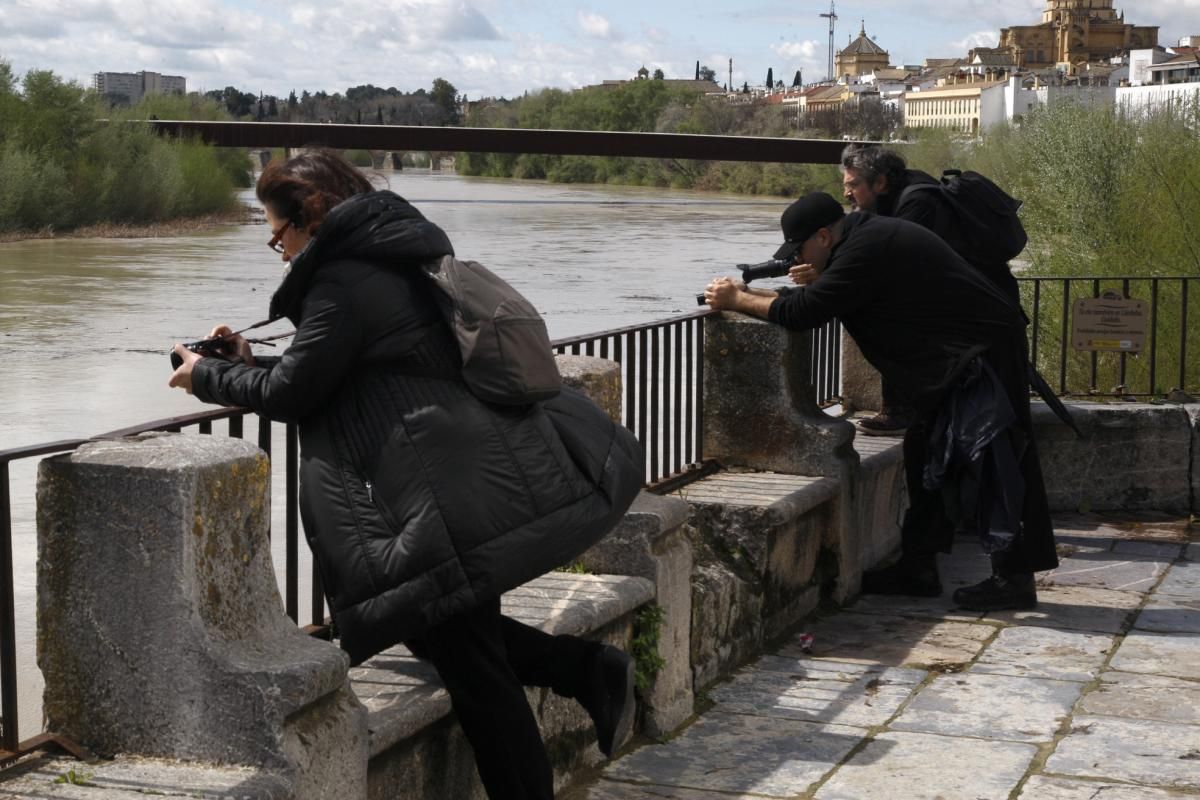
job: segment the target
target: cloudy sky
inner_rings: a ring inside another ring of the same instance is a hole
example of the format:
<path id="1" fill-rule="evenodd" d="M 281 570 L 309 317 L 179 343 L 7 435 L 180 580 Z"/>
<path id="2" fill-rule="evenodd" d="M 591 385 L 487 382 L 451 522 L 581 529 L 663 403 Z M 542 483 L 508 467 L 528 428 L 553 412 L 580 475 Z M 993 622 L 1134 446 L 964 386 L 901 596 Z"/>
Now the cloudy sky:
<path id="1" fill-rule="evenodd" d="M 472 99 L 488 96 L 510 97 L 545 87 L 574 88 L 608 79 L 631 78 L 640 66 L 662 70 L 667 77 L 693 77 L 697 60 L 715 70 L 720 82 L 727 82 L 732 57 L 734 85 L 763 83 L 768 68 L 789 84 L 798 68 L 807 82 L 824 77 L 827 62 L 828 0 L 733 0 L 722 5 L 708 0 L 419 0 L 296 0 L 286 3 L 261 0 L 0 0 L 0 55 L 20 76 L 30 69 L 47 69 L 87 85 L 94 71 L 154 71 L 185 76 L 189 90 L 207 90 L 232 85 L 244 91 L 283 95 L 293 89 L 337 91 L 365 83 L 411 90 L 430 86 L 434 78 L 443 77 Z M 840 48 L 865 24 L 867 34 L 890 53 L 892 64 L 918 63 L 925 58 L 961 56 L 970 46 L 996 43 L 999 27 L 1039 22 L 1044 0 L 875 0 L 852 2 L 837 2 L 836 46 Z M 1161 25 L 1160 42 L 1172 44 L 1184 35 L 1200 35 L 1200 0 L 1117 0 L 1131 23 Z"/>

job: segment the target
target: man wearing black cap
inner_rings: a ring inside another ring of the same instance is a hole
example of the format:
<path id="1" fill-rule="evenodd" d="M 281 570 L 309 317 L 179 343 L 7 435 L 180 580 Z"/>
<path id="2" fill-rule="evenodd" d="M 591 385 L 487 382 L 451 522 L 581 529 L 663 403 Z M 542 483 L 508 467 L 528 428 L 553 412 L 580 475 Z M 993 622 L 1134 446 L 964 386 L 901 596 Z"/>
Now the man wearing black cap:
<path id="1" fill-rule="evenodd" d="M 916 411 L 903 442 L 910 505 L 902 527 L 902 557 L 895 565 L 863 575 L 863 592 L 931 596 L 942 594 L 935 553 L 949 551 L 956 527 L 976 531 L 992 557 L 993 577 L 955 592 L 954 602 L 971 609 L 1032 608 L 1036 603 L 1033 573 L 1057 566 L 1051 521 L 1032 431 L 1027 391 L 1024 321 L 1018 308 L 935 234 L 911 222 L 861 212 L 845 216 L 842 206 L 828 194 L 812 192 L 791 204 L 780 219 L 786 241 L 774 256 L 796 260 L 789 274 L 800 286 L 772 292 L 752 290 L 729 278 L 717 278 L 704 291 L 710 307 L 747 313 L 796 330 L 811 329 L 838 317 L 868 359 Z"/>

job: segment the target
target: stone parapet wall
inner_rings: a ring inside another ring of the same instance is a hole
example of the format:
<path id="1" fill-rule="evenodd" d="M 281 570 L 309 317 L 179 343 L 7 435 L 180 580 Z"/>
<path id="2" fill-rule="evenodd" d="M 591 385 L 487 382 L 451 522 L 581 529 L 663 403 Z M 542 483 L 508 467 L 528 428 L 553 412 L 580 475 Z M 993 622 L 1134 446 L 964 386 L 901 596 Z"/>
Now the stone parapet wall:
<path id="1" fill-rule="evenodd" d="M 1084 435 L 1082 439 L 1057 419 L 1045 404 L 1035 401 L 1032 406 L 1037 440 L 1051 511 L 1154 511 L 1184 513 L 1200 511 L 1197 504 L 1197 429 L 1200 405 L 1125 403 L 1067 403 L 1072 415 Z"/>

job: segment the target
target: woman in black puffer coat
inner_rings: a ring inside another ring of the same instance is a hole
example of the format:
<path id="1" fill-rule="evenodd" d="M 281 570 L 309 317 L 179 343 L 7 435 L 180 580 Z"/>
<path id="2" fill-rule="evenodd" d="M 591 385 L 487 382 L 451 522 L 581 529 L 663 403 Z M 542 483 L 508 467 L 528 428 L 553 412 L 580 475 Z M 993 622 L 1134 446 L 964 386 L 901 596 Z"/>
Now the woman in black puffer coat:
<path id="1" fill-rule="evenodd" d="M 628 432 L 606 421 L 597 427 L 590 402 L 567 389 L 551 401 L 514 408 L 490 406 L 475 398 L 463 383 L 458 345 L 435 300 L 433 284 L 418 266 L 454 252 L 445 234 L 394 192 L 376 191 L 359 171 L 331 151 L 311 151 L 267 166 L 256 185 L 274 236 L 270 244 L 291 265 L 271 304 L 271 318 L 288 317 L 298 328 L 292 345 L 278 359 L 255 358 L 244 339 L 222 324 L 211 335 L 225 337 L 230 358 L 201 357 L 177 345 L 183 363 L 170 380 L 206 402 L 246 407 L 269 419 L 298 423 L 301 447 L 300 504 L 305 532 L 319 567 L 341 643 L 355 664 L 403 640 L 438 668 L 475 755 L 482 781 L 492 799 L 552 798 L 552 772 L 522 685 L 547 686 L 582 703 L 596 723 L 599 746 L 608 756 L 629 732 L 633 713 L 633 662 L 622 651 L 570 636 L 551 636 L 500 615 L 500 593 L 570 560 L 605 533 L 625 511 L 641 483 L 641 453 Z M 581 449 L 589 451 L 594 469 L 580 469 Z M 592 422 L 581 441 L 581 418 Z"/>

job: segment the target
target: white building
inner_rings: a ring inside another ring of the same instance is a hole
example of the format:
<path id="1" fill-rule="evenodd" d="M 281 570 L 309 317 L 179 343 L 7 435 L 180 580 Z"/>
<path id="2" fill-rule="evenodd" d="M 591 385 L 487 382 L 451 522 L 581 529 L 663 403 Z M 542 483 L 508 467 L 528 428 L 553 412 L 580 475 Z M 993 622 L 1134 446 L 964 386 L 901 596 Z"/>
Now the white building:
<path id="1" fill-rule="evenodd" d="M 137 103 L 144 95 L 168 93 L 186 94 L 186 79 L 181 76 L 164 75 L 154 72 L 143 71 L 138 73 L 99 72 L 93 75 L 93 88 L 101 95 L 123 96 L 132 104 Z"/>

